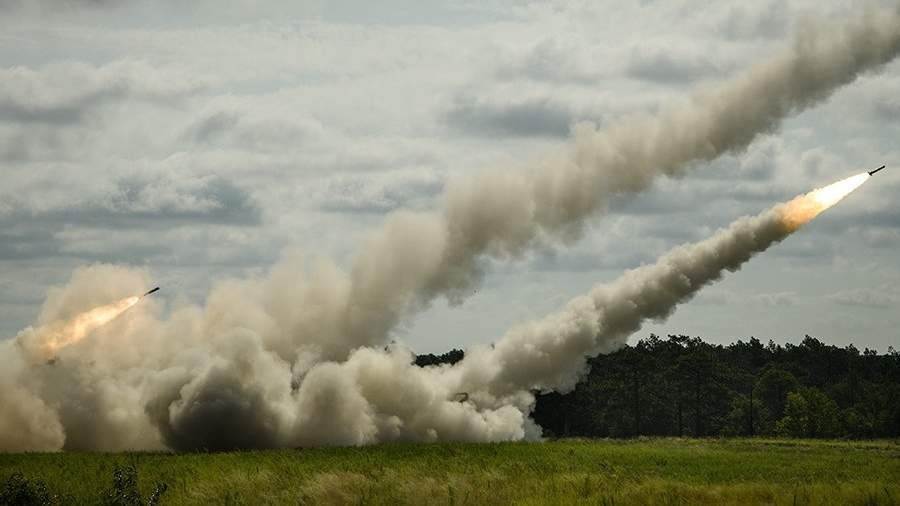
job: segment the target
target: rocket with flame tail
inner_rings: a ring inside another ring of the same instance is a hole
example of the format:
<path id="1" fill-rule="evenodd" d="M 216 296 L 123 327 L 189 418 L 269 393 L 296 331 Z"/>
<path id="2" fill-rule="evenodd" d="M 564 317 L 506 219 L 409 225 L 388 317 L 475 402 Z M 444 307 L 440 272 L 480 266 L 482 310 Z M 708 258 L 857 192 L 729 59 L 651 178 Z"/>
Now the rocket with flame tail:
<path id="1" fill-rule="evenodd" d="M 38 346 L 39 352 L 50 364 L 55 363 L 57 355 L 60 349 L 82 341 L 98 328 L 112 321 L 146 297 L 160 290 L 160 287 L 156 287 L 139 296 L 131 296 L 109 304 L 93 308 L 77 315 L 67 322 L 52 324 L 38 329 L 39 342 Z"/>

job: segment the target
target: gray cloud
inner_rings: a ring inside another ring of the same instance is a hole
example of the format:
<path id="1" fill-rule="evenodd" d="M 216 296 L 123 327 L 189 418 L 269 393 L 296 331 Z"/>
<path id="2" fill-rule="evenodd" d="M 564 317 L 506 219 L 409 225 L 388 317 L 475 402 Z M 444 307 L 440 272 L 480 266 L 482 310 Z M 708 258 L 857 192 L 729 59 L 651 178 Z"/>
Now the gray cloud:
<path id="1" fill-rule="evenodd" d="M 677 53 L 673 46 L 668 47 L 638 47 L 632 50 L 626 69 L 627 75 L 640 79 L 662 83 L 687 83 L 705 78 L 722 74 L 724 70 L 705 55 L 700 53 Z"/>
<path id="2" fill-rule="evenodd" d="M 512 136 L 531 137 L 540 136 L 563 137 L 569 133 L 570 125 L 578 119 L 569 108 L 556 102 L 549 98 L 532 98 L 499 103 L 464 95 L 457 95 L 444 115 L 444 121 L 456 130 L 472 135 Z"/>
<path id="3" fill-rule="evenodd" d="M 50 223 L 107 228 L 142 226 L 165 227 L 189 223 L 241 225 L 258 225 L 261 219 L 261 209 L 247 191 L 221 176 L 183 177 L 176 178 L 171 175 L 146 176 L 135 174 L 117 179 L 109 189 L 91 189 L 85 192 L 77 188 L 71 188 L 71 199 L 53 203 L 40 201 L 40 195 L 33 195 L 28 201 L 14 195 L 8 195 L 7 213 L 0 215 L 1 220 L 8 222 Z"/>
<path id="4" fill-rule="evenodd" d="M 851 213 L 843 213 L 841 217 L 832 221 L 830 225 L 838 227 L 843 226 L 859 226 L 883 229 L 889 229 L 896 230 L 900 229 L 900 205 L 892 205 L 888 205 L 874 209 Z"/>
<path id="5" fill-rule="evenodd" d="M 105 201 L 94 207 L 87 203 L 78 214 L 90 222 L 127 224 L 133 221 L 151 220 L 164 226 L 174 223 L 193 222 L 238 225 L 255 225 L 261 222 L 261 209 L 247 191 L 237 186 L 229 180 L 219 176 L 208 176 L 177 181 L 159 177 L 148 179 L 121 179 Z"/>
<path id="6" fill-rule="evenodd" d="M 788 30 L 791 17 L 789 12 L 790 6 L 787 2 L 767 0 L 769 1 L 743 2 L 738 5 L 730 5 L 725 7 L 723 15 L 719 19 L 718 26 L 720 33 L 726 37 L 734 39 L 755 38 L 771 38 L 784 35 Z"/>
<path id="7" fill-rule="evenodd" d="M 63 243 L 57 238 L 52 230 L 35 226 L 31 223 L 22 224 L 0 220 L 3 228 L 0 232 L 0 260 L 27 259 L 45 257 L 59 251 Z"/>
<path id="8" fill-rule="evenodd" d="M 166 104 L 198 92 L 205 86 L 202 81 L 185 75 L 157 69 L 144 62 L 119 61 L 98 67 L 81 63 L 65 63 L 49 65 L 39 70 L 22 67 L 0 69 L 0 121 L 15 124 L 42 123 L 60 125 L 79 123 L 102 106 L 128 98 Z"/>
<path id="9" fill-rule="evenodd" d="M 795 292 L 789 291 L 766 293 L 747 294 L 726 290 L 712 290 L 703 294 L 699 297 L 702 302 L 715 305 L 740 305 L 753 304 L 769 308 L 791 306 L 798 304 L 800 298 Z"/>
<path id="10" fill-rule="evenodd" d="M 828 296 L 829 299 L 839 304 L 849 306 L 857 306 L 873 308 L 886 308 L 900 306 L 900 292 L 897 291 L 896 287 L 883 286 L 878 288 L 864 288 L 844 290 L 834 293 Z"/>
<path id="11" fill-rule="evenodd" d="M 539 81 L 570 84 L 574 82 L 592 86 L 603 74 L 594 60 L 592 48 L 583 41 L 567 39 L 556 35 L 544 38 L 524 49 L 499 50 L 490 63 L 492 75 L 501 79 L 508 80 L 523 78 Z"/>
<path id="12" fill-rule="evenodd" d="M 314 140 L 320 139 L 326 134 L 322 124 L 314 118 L 304 116 L 294 111 L 270 111 L 264 106 L 254 107 L 254 104 L 241 104 L 237 106 L 217 107 L 205 112 L 181 133 L 182 139 L 197 145 L 226 146 L 230 149 L 243 148 L 250 151 L 283 151 Z"/>
<path id="13" fill-rule="evenodd" d="M 694 179 L 690 182 L 674 181 L 663 181 L 647 193 L 634 198 L 618 197 L 611 202 L 610 206 L 616 213 L 656 220 L 664 226 L 671 218 L 677 218 L 681 215 L 687 215 L 691 219 L 696 220 L 697 209 L 696 202 L 701 201 L 706 204 L 705 212 L 708 216 L 708 224 L 715 225 L 717 219 L 748 212 L 766 203 L 783 199 L 790 194 L 791 190 L 773 184 L 769 181 L 757 181 L 743 179 L 737 176 L 730 182 L 726 183 L 717 176 L 710 176 L 709 180 L 705 181 Z M 728 164 L 716 164 L 726 168 Z M 735 172 L 722 168 L 726 172 Z"/>
<path id="14" fill-rule="evenodd" d="M 420 208 L 431 203 L 444 187 L 444 180 L 426 169 L 418 173 L 387 174 L 376 176 L 357 175 L 335 177 L 324 182 L 324 187 L 319 198 L 319 208 L 325 212 L 346 213 L 366 213 L 383 214 L 401 208 Z"/>
<path id="15" fill-rule="evenodd" d="M 19 166 L 27 162 L 52 162 L 90 159 L 97 149 L 105 150 L 105 160 L 118 149 L 117 156 L 133 156 L 136 151 L 152 150 L 162 137 L 160 131 L 152 131 L 147 138 L 139 138 L 138 130 L 160 126 L 156 122 L 162 113 L 177 111 L 207 86 L 203 79 L 179 70 L 164 66 L 154 66 L 142 61 L 119 60 L 105 65 L 66 62 L 49 64 L 33 68 L 17 66 L 0 69 L 0 162 L 10 162 Z M 142 122 L 133 122 L 120 129 L 119 116 L 127 118 L 142 117 Z"/>
<path id="16" fill-rule="evenodd" d="M 609 269 L 624 269 L 633 268 L 651 261 L 654 257 L 650 252 L 631 245 L 628 249 L 618 248 L 614 240 L 608 247 L 601 250 L 586 251 L 580 250 L 545 249 L 536 253 L 528 266 L 537 271 L 548 272 L 573 272 L 586 273 Z"/>
<path id="17" fill-rule="evenodd" d="M 92 109 L 97 104 L 121 95 L 121 90 L 107 90 L 76 98 L 77 103 L 73 103 L 50 105 L 32 105 L 14 102 L 7 100 L 0 102 L 0 117 L 3 121 L 15 123 L 48 123 L 64 125 L 81 122 L 88 109 Z"/>
<path id="18" fill-rule="evenodd" d="M 216 111 L 201 118 L 187 128 L 183 136 L 187 139 L 199 143 L 206 143 L 217 138 L 226 133 L 237 125 L 241 119 L 241 115 L 235 111 Z"/>
<path id="19" fill-rule="evenodd" d="M 883 125 L 890 125 L 896 127 L 898 118 L 900 118 L 900 94 L 897 93 L 898 86 L 900 86 L 900 79 L 882 77 L 868 82 L 864 90 L 860 90 L 858 94 L 861 100 L 865 101 L 863 107 L 870 112 L 870 118 Z"/>
<path id="20" fill-rule="evenodd" d="M 136 261 L 159 256 L 172 248 L 163 237 L 173 228 L 198 225 L 257 226 L 262 222 L 262 209 L 250 194 L 230 181 L 218 176 L 179 179 L 136 176 L 117 180 L 108 192 L 93 191 L 88 195 L 74 187 L 70 193 L 78 199 L 54 203 L 23 200 L 15 196 L 8 196 L 8 205 L 0 215 L 0 260 L 18 260 L 64 256 L 96 261 Z M 117 230 L 125 233 L 139 229 L 146 238 L 124 243 L 117 241 L 106 232 L 95 232 L 91 230 Z"/>

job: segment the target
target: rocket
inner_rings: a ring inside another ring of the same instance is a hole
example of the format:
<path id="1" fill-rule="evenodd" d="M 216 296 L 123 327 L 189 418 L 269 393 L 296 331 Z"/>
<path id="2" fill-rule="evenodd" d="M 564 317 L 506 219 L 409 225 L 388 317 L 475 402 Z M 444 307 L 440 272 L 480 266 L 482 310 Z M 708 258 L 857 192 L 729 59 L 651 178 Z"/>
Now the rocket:
<path id="1" fill-rule="evenodd" d="M 142 297 L 148 296 L 160 290 L 160 287 L 156 287 L 143 294 Z"/>
<path id="2" fill-rule="evenodd" d="M 885 165 L 882 165 L 882 166 L 867 173 L 871 176 L 885 168 Z"/>

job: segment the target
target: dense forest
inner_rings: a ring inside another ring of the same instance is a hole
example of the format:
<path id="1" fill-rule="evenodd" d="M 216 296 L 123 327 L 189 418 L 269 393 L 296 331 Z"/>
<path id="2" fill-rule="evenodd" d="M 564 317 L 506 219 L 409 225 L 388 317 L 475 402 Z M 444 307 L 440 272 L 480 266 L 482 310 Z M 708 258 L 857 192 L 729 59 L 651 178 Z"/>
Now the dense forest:
<path id="1" fill-rule="evenodd" d="M 900 353 L 891 348 L 881 356 L 874 350 L 828 345 L 808 336 L 798 345 L 763 344 L 754 338 L 725 346 L 706 343 L 699 338 L 671 335 L 665 339 L 652 335 L 636 344 L 590 360 L 590 371 L 573 392 L 539 394 L 533 416 L 548 437 L 720 436 L 774 435 L 813 438 L 868 438 L 900 436 Z M 459 349 L 440 355 L 420 355 L 415 362 L 420 366 L 456 362 L 465 355 Z"/>

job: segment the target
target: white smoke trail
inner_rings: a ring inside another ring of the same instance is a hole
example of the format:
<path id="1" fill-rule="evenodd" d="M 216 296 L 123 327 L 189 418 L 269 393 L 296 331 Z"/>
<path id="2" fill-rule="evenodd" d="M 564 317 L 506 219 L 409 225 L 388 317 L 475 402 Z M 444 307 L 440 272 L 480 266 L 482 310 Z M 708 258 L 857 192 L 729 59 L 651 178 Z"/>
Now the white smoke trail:
<path id="1" fill-rule="evenodd" d="M 689 300 L 703 287 L 719 279 L 727 271 L 736 271 L 754 255 L 779 242 L 856 189 L 870 177 L 866 172 L 809 193 L 753 217 L 741 218 L 705 241 L 674 249 L 653 264 L 629 271 L 613 283 L 597 285 L 587 295 L 573 299 L 564 311 L 511 331 L 493 347 L 474 350 L 457 366 L 461 371 L 460 389 L 474 389 L 485 384 L 492 397 L 502 398 L 524 390 L 565 391 L 572 390 L 584 371 L 587 358 L 618 348 L 649 319 L 657 320 L 667 318 L 676 306 Z"/>

